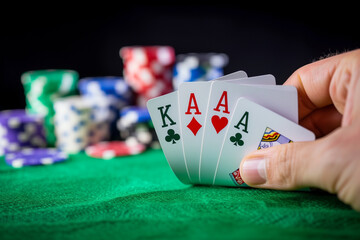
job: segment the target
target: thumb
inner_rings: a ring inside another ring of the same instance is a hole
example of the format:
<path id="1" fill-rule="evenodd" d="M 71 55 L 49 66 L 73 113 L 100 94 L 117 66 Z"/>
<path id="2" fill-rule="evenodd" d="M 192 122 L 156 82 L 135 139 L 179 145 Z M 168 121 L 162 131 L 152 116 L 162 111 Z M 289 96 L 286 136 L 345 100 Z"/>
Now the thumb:
<path id="1" fill-rule="evenodd" d="M 318 171 L 322 168 L 318 166 L 320 157 L 319 154 L 324 143 L 321 139 L 311 142 L 297 142 L 280 145 L 265 149 L 257 150 L 246 156 L 243 159 L 240 166 L 240 174 L 245 183 L 253 187 L 277 189 L 288 190 L 311 186 L 315 186 L 319 187 L 319 181 L 326 181 L 326 179 L 319 179 L 321 174 Z"/>

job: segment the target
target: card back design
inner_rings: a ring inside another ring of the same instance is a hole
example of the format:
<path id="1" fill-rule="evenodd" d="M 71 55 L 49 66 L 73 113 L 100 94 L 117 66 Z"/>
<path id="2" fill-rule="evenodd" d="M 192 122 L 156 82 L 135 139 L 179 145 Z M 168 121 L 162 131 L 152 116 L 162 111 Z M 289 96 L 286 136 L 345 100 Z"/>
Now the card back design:
<path id="1" fill-rule="evenodd" d="M 231 173 L 229 175 L 231 179 L 234 183 L 235 185 L 240 186 L 243 184 L 244 184 L 244 182 L 241 177 L 239 168 L 237 169 Z"/>

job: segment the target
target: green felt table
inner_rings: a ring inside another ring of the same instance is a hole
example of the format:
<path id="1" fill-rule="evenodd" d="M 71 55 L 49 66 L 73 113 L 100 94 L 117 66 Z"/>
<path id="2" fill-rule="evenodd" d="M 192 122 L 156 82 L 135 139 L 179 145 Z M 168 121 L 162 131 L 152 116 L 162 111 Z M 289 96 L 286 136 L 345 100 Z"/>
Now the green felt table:
<path id="1" fill-rule="evenodd" d="M 233 188 L 184 185 L 178 181 L 168 165 L 161 150 L 150 150 L 139 155 L 115 158 L 107 161 L 88 157 L 84 154 L 73 155 L 65 162 L 47 166 L 25 167 L 16 170 L 6 165 L 2 159 L 0 166 L 0 239 L 312 239 L 360 239 L 360 214 L 338 200 L 336 196 L 327 193 L 294 191 L 290 192 L 244 188 Z"/>

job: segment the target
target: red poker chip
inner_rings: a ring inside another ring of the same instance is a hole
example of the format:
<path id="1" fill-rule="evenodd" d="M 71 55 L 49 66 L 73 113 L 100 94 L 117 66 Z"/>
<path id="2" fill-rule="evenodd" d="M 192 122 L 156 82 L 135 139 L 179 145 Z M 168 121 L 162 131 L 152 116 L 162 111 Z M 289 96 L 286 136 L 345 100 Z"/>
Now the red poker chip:
<path id="1" fill-rule="evenodd" d="M 142 152 L 146 149 L 145 145 L 138 143 L 133 143 L 129 144 L 124 141 L 109 141 L 107 142 L 100 142 L 96 144 L 90 146 L 85 149 L 86 154 L 92 157 L 105 159 L 109 159 L 120 156 L 125 156 L 138 154 Z"/>
<path id="2" fill-rule="evenodd" d="M 124 68 L 124 78 L 137 94 L 148 94 L 159 96 L 169 92 L 167 88 L 172 89 L 172 69 L 175 62 L 175 52 L 173 48 L 169 46 L 131 46 L 121 48 L 120 55 L 123 60 Z M 167 90 L 162 90 L 163 87 Z M 160 92 L 157 95 L 156 92 Z"/>

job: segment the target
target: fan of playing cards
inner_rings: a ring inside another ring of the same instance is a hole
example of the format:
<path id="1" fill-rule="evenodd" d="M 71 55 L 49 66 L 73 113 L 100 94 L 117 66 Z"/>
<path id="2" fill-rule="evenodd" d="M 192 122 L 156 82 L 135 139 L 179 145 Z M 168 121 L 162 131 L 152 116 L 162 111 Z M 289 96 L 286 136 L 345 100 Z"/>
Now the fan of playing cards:
<path id="1" fill-rule="evenodd" d="M 292 86 L 277 85 L 273 75 L 265 75 L 250 77 L 243 71 L 239 71 L 214 80 L 205 82 L 190 82 L 182 83 L 177 91 L 149 100 L 147 106 L 164 154 L 170 166 L 180 181 L 186 184 L 199 184 L 229 186 L 247 186 L 240 177 L 239 166 L 242 158 L 253 150 L 265 148 L 280 144 L 301 141 L 310 141 L 315 139 L 315 135 L 310 131 L 298 125 L 298 114 L 297 89 Z"/>

